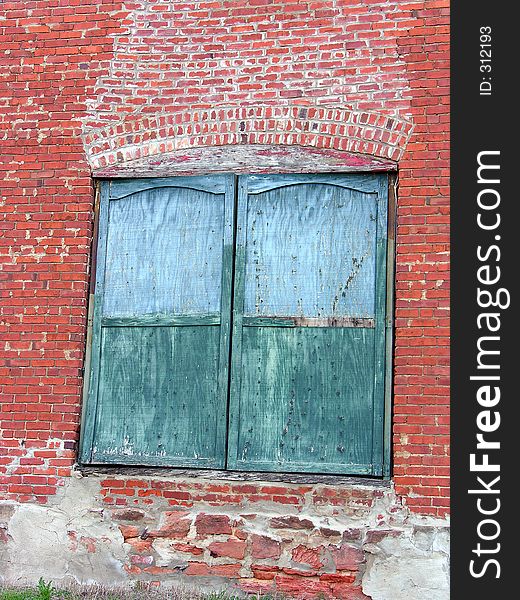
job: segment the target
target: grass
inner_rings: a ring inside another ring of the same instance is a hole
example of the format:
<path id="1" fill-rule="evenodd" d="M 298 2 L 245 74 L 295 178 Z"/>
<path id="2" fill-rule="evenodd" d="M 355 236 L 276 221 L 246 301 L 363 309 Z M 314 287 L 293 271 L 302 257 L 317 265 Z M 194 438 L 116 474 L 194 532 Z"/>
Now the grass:
<path id="1" fill-rule="evenodd" d="M 109 588 L 102 586 L 77 586 L 64 589 L 55 588 L 52 583 L 40 579 L 36 587 L 10 587 L 0 588 L 0 600 L 244 600 L 245 596 L 231 595 L 225 592 L 200 593 L 180 588 L 158 589 L 144 585 L 138 585 L 131 589 L 127 588 Z M 247 600 L 283 600 L 283 596 L 277 595 L 258 596 L 252 595 L 247 596 Z"/>

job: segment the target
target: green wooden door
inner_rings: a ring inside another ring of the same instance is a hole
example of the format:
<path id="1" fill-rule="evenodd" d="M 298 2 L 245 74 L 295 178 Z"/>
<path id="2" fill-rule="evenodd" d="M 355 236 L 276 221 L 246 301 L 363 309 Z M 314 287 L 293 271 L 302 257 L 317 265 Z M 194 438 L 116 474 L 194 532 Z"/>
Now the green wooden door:
<path id="1" fill-rule="evenodd" d="M 268 175 L 239 177 L 238 218 L 232 344 L 232 359 L 228 467 L 241 470 L 363 474 L 382 475 L 383 449 L 386 244 L 387 216 L 387 178 L 379 175 Z"/>
<path id="2" fill-rule="evenodd" d="M 103 184 L 100 209 L 91 374 L 82 445 L 82 458 L 85 462 L 225 467 L 231 285 L 232 279 L 234 180 L 232 176 L 219 175 L 208 177 L 111 181 Z"/>
<path id="3" fill-rule="evenodd" d="M 183 177 L 103 182 L 100 206 L 90 377 L 82 430 L 81 458 L 82 462 L 157 465 L 245 470 L 382 475 L 384 402 L 387 196 L 387 178 L 383 175 L 311 175 Z"/>

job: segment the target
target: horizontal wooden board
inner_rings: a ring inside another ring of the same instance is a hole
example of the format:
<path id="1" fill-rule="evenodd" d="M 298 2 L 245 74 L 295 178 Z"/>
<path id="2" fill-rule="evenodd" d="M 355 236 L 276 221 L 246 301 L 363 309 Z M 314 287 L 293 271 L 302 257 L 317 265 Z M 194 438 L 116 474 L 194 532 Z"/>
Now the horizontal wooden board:
<path id="1" fill-rule="evenodd" d="M 102 329 L 102 357 L 100 373 L 98 407 L 96 418 L 92 462 L 112 462 L 128 464 L 152 464 L 223 466 L 223 456 L 217 454 L 217 438 L 218 422 L 226 419 L 226 406 L 218 387 L 219 327 L 108 327 Z"/>
<path id="2" fill-rule="evenodd" d="M 166 188 L 184 188 L 201 191 L 214 194 L 223 194 L 229 181 L 230 176 L 225 174 L 215 175 L 209 176 L 183 177 L 179 176 L 174 178 L 162 177 L 135 179 L 123 179 L 111 181 L 109 185 L 109 195 L 111 199 L 119 199 L 137 193 L 153 189 Z"/>
<path id="3" fill-rule="evenodd" d="M 253 317 L 245 316 L 242 321 L 243 326 L 254 327 L 252 326 L 263 327 L 341 327 L 364 328 L 375 328 L 375 319 L 371 318 L 343 317 L 321 317 L 313 318 L 289 316 L 285 317 L 274 317 L 270 316 L 260 317 Z"/>
<path id="4" fill-rule="evenodd" d="M 121 327 L 166 326 L 197 326 L 220 325 L 221 319 L 221 314 L 193 315 L 152 315 L 147 315 L 131 317 L 102 317 L 101 322 L 102 326 Z"/>
<path id="5" fill-rule="evenodd" d="M 337 150 L 295 145 L 264 145 L 260 144 L 248 145 L 243 143 L 220 146 L 185 148 L 159 155 L 146 156 L 138 159 L 113 164 L 94 170 L 93 176 L 100 178 L 147 178 L 168 177 L 184 175 L 201 175 L 205 177 L 210 173 L 222 173 L 251 174 L 253 164 L 255 173 L 293 173 L 297 171 L 301 173 L 342 173 L 377 172 L 384 173 L 397 170 L 397 162 L 368 155 Z"/>
<path id="6" fill-rule="evenodd" d="M 265 192 L 274 189 L 287 186 L 303 184 L 327 184 L 350 189 L 354 191 L 365 193 L 372 193 L 377 192 L 381 176 L 374 173 L 367 173 L 361 174 L 359 173 L 354 175 L 326 174 L 286 174 L 282 175 L 264 174 L 259 174 L 244 176 L 241 179 L 246 187 L 248 194 L 252 195 Z"/>

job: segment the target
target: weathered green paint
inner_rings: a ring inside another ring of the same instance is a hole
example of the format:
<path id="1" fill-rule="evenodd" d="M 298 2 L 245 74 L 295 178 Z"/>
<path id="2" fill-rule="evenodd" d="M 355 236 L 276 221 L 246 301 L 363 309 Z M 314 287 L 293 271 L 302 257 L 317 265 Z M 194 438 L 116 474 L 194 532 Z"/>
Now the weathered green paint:
<path id="1" fill-rule="evenodd" d="M 242 176 L 239 181 L 239 196 L 235 284 L 228 466 L 235 469 L 365 474 L 380 475 L 382 470 L 384 395 L 386 230 L 387 193 L 385 176 L 316 175 L 312 176 Z"/>
<path id="2" fill-rule="evenodd" d="M 342 175 L 224 176 L 112 181 L 102 184 L 89 388 L 82 434 L 81 457 L 82 462 L 163 465 L 250 470 L 381 475 L 388 446 L 384 446 L 385 392 L 385 353 L 389 349 L 386 282 L 387 254 L 387 177 L 383 175 Z M 235 201 L 238 222 L 234 233 Z"/>
<path id="3" fill-rule="evenodd" d="M 237 186 L 237 195 L 234 278 L 233 299 L 232 307 L 231 364 L 229 383 L 229 407 L 227 445 L 227 467 L 235 468 L 236 463 L 241 415 L 241 403 L 240 398 L 241 388 L 243 324 L 244 290 L 244 285 L 246 246 L 246 231 L 245 226 L 247 206 L 247 179 L 239 176 Z"/>
<path id="4" fill-rule="evenodd" d="M 275 471 L 336 472 L 351 473 L 368 472 L 372 462 L 372 436 L 365 433 L 371 433 L 374 384 L 374 330 L 349 328 L 299 328 L 249 327 L 243 329 L 239 411 L 241 416 L 236 423 L 238 430 L 236 453 L 230 457 L 230 466 L 237 469 L 255 469 Z"/>
<path id="5" fill-rule="evenodd" d="M 187 326 L 220 325 L 221 319 L 221 313 L 216 314 L 196 315 L 181 315 L 155 314 L 129 317 L 102 317 L 102 327 L 132 327 L 155 326 Z"/>
<path id="6" fill-rule="evenodd" d="M 344 317 L 324 317 L 310 318 L 298 316 L 262 317 L 243 316 L 243 326 L 298 327 L 331 327 L 374 328 L 376 321 L 372 318 Z"/>
<path id="7" fill-rule="evenodd" d="M 106 255 L 106 245 L 108 225 L 109 193 L 109 186 L 105 184 L 101 186 L 97 225 L 98 231 L 95 270 L 95 280 L 91 296 L 94 302 L 90 357 L 90 372 L 86 373 L 88 380 L 88 392 L 85 405 L 83 408 L 79 458 L 81 462 L 91 462 L 94 437 L 94 426 L 97 409 L 98 398 L 99 372 L 101 357 L 101 329 L 102 309 Z"/>
<path id="8" fill-rule="evenodd" d="M 397 178 L 395 174 L 388 174 L 388 221 L 387 226 L 388 238 L 387 242 L 386 297 L 386 313 L 385 317 L 386 329 L 385 368 L 385 391 L 383 437 L 383 474 L 386 478 L 390 477 L 392 457 L 392 385 L 393 363 L 393 338 L 394 300 L 395 290 L 393 285 L 395 274 L 395 252 L 396 224 Z"/>
<path id="9" fill-rule="evenodd" d="M 234 198 L 234 180 L 232 176 L 217 175 L 210 178 L 203 177 L 111 182 L 102 186 L 91 371 L 81 455 L 83 462 L 117 462 L 122 463 L 224 467 L 226 444 L 230 311 Z"/>
<path id="10" fill-rule="evenodd" d="M 96 419 L 93 461 L 98 463 L 111 462 L 130 464 L 169 464 L 173 465 L 198 464 L 214 467 L 223 465 L 222 456 L 218 454 L 215 432 L 218 420 L 222 418 L 222 407 L 216 392 L 219 352 L 219 327 L 107 327 L 103 328 L 98 408 Z"/>
<path id="11" fill-rule="evenodd" d="M 230 364 L 232 312 L 232 295 L 234 260 L 234 250 L 236 195 L 235 189 L 236 181 L 235 176 L 227 176 L 225 183 L 225 213 L 223 237 L 223 266 L 221 278 L 221 288 L 222 292 L 221 301 L 220 352 L 218 382 L 220 405 L 220 417 L 217 421 L 216 433 L 219 455 L 222 464 L 226 465 L 228 417 L 229 383 Z M 205 418 L 202 413 L 199 418 Z"/>
<path id="12" fill-rule="evenodd" d="M 387 328 L 386 327 L 386 279 L 387 257 L 387 231 L 388 209 L 388 179 L 385 175 L 379 178 L 378 185 L 377 227 L 376 236 L 376 265 L 375 304 L 376 322 L 374 342 L 374 376 L 373 417 L 373 475 L 383 475 L 383 454 L 384 450 L 383 437 L 384 416 L 385 412 L 385 357 Z"/>

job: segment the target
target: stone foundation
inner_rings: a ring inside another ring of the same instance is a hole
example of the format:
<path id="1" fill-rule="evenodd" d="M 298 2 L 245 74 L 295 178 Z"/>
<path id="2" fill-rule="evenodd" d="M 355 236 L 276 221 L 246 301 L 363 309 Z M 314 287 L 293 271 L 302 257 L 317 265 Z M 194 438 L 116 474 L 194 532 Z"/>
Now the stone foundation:
<path id="1" fill-rule="evenodd" d="M 159 583 L 163 585 L 195 585 L 200 589 L 226 589 L 245 592 L 266 593 L 276 590 L 299 599 L 328 598 L 346 600 L 444 600 L 449 597 L 448 582 L 449 526 L 445 520 L 426 518 L 410 513 L 388 485 L 324 484 L 219 481 L 185 477 L 108 477 L 104 475 L 71 478 L 49 505 L 3 503 L 0 508 L 0 582 L 32 583 L 43 577 L 56 585 L 74 582 L 113 585 L 138 581 Z"/>

